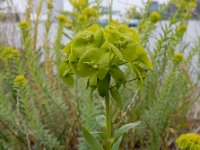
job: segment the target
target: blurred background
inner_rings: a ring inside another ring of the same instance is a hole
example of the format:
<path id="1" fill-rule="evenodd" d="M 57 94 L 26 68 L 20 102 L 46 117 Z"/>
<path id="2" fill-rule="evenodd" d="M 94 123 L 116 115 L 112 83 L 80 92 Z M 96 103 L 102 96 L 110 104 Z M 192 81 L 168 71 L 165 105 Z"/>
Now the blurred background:
<path id="1" fill-rule="evenodd" d="M 147 0 L 126 0 L 122 1 L 118 0 L 114 0 L 112 10 L 112 19 L 128 25 L 131 27 L 135 27 L 138 25 L 139 21 L 145 12 L 145 5 L 147 2 Z M 1 0 L 0 10 L 1 14 L 1 27 L 7 30 L 11 30 L 9 31 L 17 34 L 15 30 L 17 30 L 14 26 L 19 22 L 25 18 L 27 5 L 28 5 L 28 0 Z M 162 22 L 167 22 L 170 16 L 174 14 L 177 10 L 176 6 L 168 0 L 150 0 L 150 6 L 148 9 L 148 14 L 149 14 L 155 11 L 160 11 L 163 6 L 168 5 L 167 9 L 162 12 Z M 185 41 L 192 42 L 196 36 L 198 36 L 200 31 L 199 28 L 200 3 L 200 1 L 198 0 L 195 2 L 197 3 L 196 7 L 192 12 L 192 16 L 191 20 L 188 25 L 187 36 L 185 36 Z M 73 7 L 68 0 L 54 0 L 53 3 L 54 7 L 53 11 L 52 20 L 56 23 L 56 18 L 58 14 L 64 11 L 73 11 Z M 98 3 L 101 3 L 101 13 L 98 23 L 101 25 L 107 25 L 109 18 L 109 8 L 110 0 L 103 0 Z M 31 21 L 35 22 L 37 15 L 37 11 L 39 3 L 39 0 L 34 0 L 33 11 L 30 15 Z M 48 9 L 43 6 L 41 10 L 39 21 L 41 24 L 47 20 L 47 13 Z M 14 37 L 12 36 L 15 40 L 4 41 L 12 45 L 12 41 L 13 42 L 17 41 L 18 36 Z M 1 39 L 4 40 L 4 36 L 2 36 Z M 96 2 L 95 1 L 91 2 L 91 4 Z M 18 42 L 14 43 L 17 45 Z M 41 35 L 38 36 L 42 36 L 42 31 Z"/>

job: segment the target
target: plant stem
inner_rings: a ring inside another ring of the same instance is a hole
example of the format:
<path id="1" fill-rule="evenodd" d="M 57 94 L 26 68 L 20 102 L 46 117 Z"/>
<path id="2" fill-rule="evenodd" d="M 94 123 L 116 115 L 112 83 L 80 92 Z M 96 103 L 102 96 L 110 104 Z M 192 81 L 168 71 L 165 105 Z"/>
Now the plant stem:
<path id="1" fill-rule="evenodd" d="M 110 107 L 109 94 L 106 96 L 105 97 L 106 111 L 106 134 L 107 138 L 106 145 L 106 150 L 111 150 L 111 144 L 110 140 L 111 136 L 111 126 L 110 111 Z"/>
<path id="2" fill-rule="evenodd" d="M 45 1 L 41 0 L 40 0 L 38 10 L 37 8 L 36 19 L 34 31 L 33 41 L 34 45 L 32 46 L 34 46 L 34 50 L 36 50 L 37 46 L 37 41 L 38 31 L 39 21 L 39 17 L 40 17 L 43 5 L 43 2 Z"/>
<path id="3" fill-rule="evenodd" d="M 109 9 L 109 24 L 111 24 L 112 20 L 112 10 L 113 0 L 110 0 Z"/>

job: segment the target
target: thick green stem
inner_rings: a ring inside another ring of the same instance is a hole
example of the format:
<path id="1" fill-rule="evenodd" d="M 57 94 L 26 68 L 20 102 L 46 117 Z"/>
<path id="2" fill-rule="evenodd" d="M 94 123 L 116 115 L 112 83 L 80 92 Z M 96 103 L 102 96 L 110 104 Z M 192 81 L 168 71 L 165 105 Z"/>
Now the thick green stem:
<path id="1" fill-rule="evenodd" d="M 109 95 L 108 95 L 106 96 L 105 97 L 106 111 L 106 134 L 107 138 L 106 145 L 106 150 L 111 150 L 111 140 L 110 142 L 111 136 L 111 125 L 110 110 L 110 106 Z"/>

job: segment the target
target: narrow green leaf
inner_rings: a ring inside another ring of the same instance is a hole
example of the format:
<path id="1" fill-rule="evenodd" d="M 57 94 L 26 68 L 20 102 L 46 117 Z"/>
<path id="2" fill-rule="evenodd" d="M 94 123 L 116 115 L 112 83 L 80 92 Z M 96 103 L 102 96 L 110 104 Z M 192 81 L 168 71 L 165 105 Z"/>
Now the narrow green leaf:
<path id="1" fill-rule="evenodd" d="M 113 150 L 119 150 L 119 148 L 122 138 L 122 136 L 113 144 L 112 149 Z"/>
<path id="2" fill-rule="evenodd" d="M 124 105 L 124 101 L 123 101 L 119 92 L 115 87 L 112 87 L 110 90 L 110 92 L 113 98 L 116 102 L 117 104 L 120 108 L 121 109 L 123 109 Z"/>
<path id="3" fill-rule="evenodd" d="M 98 141 L 86 128 L 82 128 L 82 132 L 85 139 L 88 144 L 92 150 L 103 150 L 103 147 L 102 146 Z"/>
<path id="4" fill-rule="evenodd" d="M 124 125 L 118 129 L 115 135 L 115 140 L 113 141 L 115 141 L 121 136 L 125 133 L 127 133 L 130 129 L 134 128 L 141 123 L 140 122 L 140 121 L 132 123 L 131 123 Z"/>

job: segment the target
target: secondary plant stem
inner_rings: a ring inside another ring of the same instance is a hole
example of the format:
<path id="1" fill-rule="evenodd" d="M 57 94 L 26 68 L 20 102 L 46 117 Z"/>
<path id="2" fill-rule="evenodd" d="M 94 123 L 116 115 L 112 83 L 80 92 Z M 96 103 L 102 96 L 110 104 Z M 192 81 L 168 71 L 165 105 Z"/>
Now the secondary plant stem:
<path id="1" fill-rule="evenodd" d="M 111 136 L 111 127 L 110 112 L 110 105 L 109 98 L 109 94 L 106 96 L 105 97 L 106 111 L 106 134 L 107 138 L 106 145 L 106 150 L 111 150 L 111 144 L 110 140 Z"/>
<path id="2" fill-rule="evenodd" d="M 109 11 L 109 24 L 111 24 L 112 20 L 112 10 L 113 0 L 110 0 Z"/>

